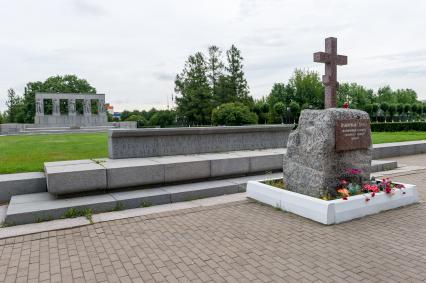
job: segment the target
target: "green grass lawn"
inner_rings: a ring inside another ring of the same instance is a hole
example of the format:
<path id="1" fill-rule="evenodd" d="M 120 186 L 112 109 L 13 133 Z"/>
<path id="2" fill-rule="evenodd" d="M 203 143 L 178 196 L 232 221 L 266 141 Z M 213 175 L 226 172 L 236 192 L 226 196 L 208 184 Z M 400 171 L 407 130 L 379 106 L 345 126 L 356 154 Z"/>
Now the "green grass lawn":
<path id="1" fill-rule="evenodd" d="M 373 142 L 375 144 L 385 143 L 396 142 L 410 141 L 421 140 L 426 140 L 426 132 L 407 131 L 405 132 L 374 132 L 372 136 Z"/>
<path id="2" fill-rule="evenodd" d="M 107 144 L 107 140 L 108 134 L 104 132 L 101 133 L 53 134 L 45 135 L 0 136 L 0 174 L 20 172 L 43 171 L 43 166 L 44 162 L 51 161 L 74 160 L 107 157 L 108 153 Z"/>
<path id="3" fill-rule="evenodd" d="M 0 174 L 21 172 L 42 171 L 44 162 L 51 161 L 86 159 L 107 157 L 108 153 L 107 146 L 107 133 L 83 133 L 79 134 L 63 134 L 41 135 L 13 136 L 0 136 Z M 417 140 L 426 140 L 426 132 L 377 132 L 373 134 L 373 143 L 382 143 Z"/>

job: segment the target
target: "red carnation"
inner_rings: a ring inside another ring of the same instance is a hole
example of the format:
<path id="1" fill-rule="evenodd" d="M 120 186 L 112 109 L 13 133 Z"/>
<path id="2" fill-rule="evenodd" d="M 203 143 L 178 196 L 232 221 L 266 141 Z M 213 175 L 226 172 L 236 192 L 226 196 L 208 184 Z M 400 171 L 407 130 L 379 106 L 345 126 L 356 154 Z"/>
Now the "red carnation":
<path id="1" fill-rule="evenodd" d="M 343 104 L 343 108 L 348 109 L 349 108 L 349 104 L 350 103 L 346 102 Z"/>

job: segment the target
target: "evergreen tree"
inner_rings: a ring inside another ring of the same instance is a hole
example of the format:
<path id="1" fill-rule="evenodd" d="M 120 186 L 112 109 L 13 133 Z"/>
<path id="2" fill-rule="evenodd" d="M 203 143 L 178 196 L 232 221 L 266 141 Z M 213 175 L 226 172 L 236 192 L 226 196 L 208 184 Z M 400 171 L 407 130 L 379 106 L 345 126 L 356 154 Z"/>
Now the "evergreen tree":
<path id="1" fill-rule="evenodd" d="M 228 65 L 227 65 L 226 69 L 228 73 L 229 79 L 230 91 L 229 96 L 230 96 L 229 100 L 242 103 L 251 105 L 253 103 L 253 99 L 249 95 L 249 89 L 247 81 L 244 74 L 243 67 L 243 58 L 239 49 L 233 44 L 230 49 L 226 52 Z"/>
<path id="2" fill-rule="evenodd" d="M 220 80 L 223 76 L 224 65 L 221 59 L 222 51 L 217 46 L 213 45 L 208 48 L 209 57 L 208 60 L 208 69 L 207 74 L 212 92 L 215 101 L 220 100 L 220 97 L 218 100 L 217 98 L 219 95 L 219 90 L 224 91 L 218 85 L 223 83 L 224 82 L 219 82 Z M 219 105 L 220 103 L 216 104 Z"/>
<path id="3" fill-rule="evenodd" d="M 176 97 L 177 109 L 179 114 L 183 117 L 187 124 L 194 125 L 205 125 L 210 124 L 212 108 L 212 96 L 211 89 L 208 82 L 207 73 L 208 65 L 202 53 L 199 52 L 194 55 L 190 55 L 181 74 L 177 74 L 175 82 L 175 91 L 182 96 Z"/>
<path id="4" fill-rule="evenodd" d="M 24 121 L 24 114 L 25 116 L 24 108 L 24 104 L 23 99 L 16 94 L 14 90 L 12 88 L 8 90 L 7 101 L 6 100 L 7 112 L 7 121 L 10 123 L 23 123 Z"/>

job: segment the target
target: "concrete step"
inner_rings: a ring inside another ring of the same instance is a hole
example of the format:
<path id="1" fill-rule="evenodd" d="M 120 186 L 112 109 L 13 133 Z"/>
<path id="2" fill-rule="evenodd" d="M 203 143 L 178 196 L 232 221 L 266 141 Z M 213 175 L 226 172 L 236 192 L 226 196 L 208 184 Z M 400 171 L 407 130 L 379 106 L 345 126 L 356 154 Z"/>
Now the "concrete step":
<path id="1" fill-rule="evenodd" d="M 371 173 L 379 172 L 384 171 L 393 170 L 397 168 L 398 166 L 398 165 L 397 161 L 385 160 L 372 160 L 371 167 Z"/>
<path id="2" fill-rule="evenodd" d="M 121 159 L 81 160 L 58 162 L 51 162 L 45 163 L 45 170 L 47 181 L 47 187 L 49 192 L 56 195 L 63 195 L 91 191 L 116 189 L 152 185 L 163 185 L 213 179 L 221 179 L 236 176 L 241 176 L 282 171 L 283 154 L 287 151 L 284 147 L 277 149 L 272 149 L 237 151 L 228 152 L 154 157 Z M 373 172 L 394 169 L 398 165 L 393 161 L 373 161 L 372 166 Z"/>
<path id="3" fill-rule="evenodd" d="M 12 196 L 25 194 L 47 192 L 47 188 L 45 174 L 41 172 L 33 172 L 29 173 L 5 174 L 0 174 L 0 204 L 3 203 L 9 202 Z M 143 179 L 141 175 L 137 175 L 144 171 L 137 168 L 131 169 L 118 169 L 122 167 L 117 164 L 117 172 L 112 170 L 106 172 L 110 174 L 106 177 L 110 187 L 113 187 L 121 182 L 129 187 Z M 372 165 L 372 172 L 378 172 L 397 169 L 397 161 L 373 160 Z M 217 166 L 224 162 L 216 162 L 211 163 L 212 172 L 220 173 L 221 169 L 226 172 L 230 166 L 221 168 Z M 68 162 L 50 163 L 52 165 L 67 164 L 71 164 L 74 162 L 66 161 Z M 135 175 L 130 174 L 134 169 Z M 93 161 L 89 160 L 88 162 L 92 163 Z M 238 162 L 237 158 L 234 162 Z M 161 172 L 159 176 L 163 176 Z M 259 162 L 259 160 L 255 161 L 252 162 Z M 114 166 L 110 165 L 112 169 Z"/>
<path id="4" fill-rule="evenodd" d="M 19 195 L 12 196 L 6 215 L 6 223 L 13 225 L 23 224 L 54 219 L 58 219 L 65 216 L 72 208 L 79 212 L 89 208 L 95 213 L 110 211 L 116 209 L 126 209 L 177 202 L 187 201 L 202 198 L 244 192 L 248 181 L 253 180 L 270 180 L 282 178 L 282 172 L 276 173 L 264 174 L 218 180 L 213 180 L 194 183 L 164 186 L 158 187 L 148 187 L 131 190 L 108 190 L 104 189 L 102 193 L 79 196 L 67 197 L 56 196 L 47 192 Z M 397 164 L 395 161 L 388 161 L 381 160 L 372 162 L 372 168 L 373 172 L 395 169 Z M 46 167 L 67 166 L 71 166 L 68 171 L 72 175 L 72 168 L 77 167 L 91 166 L 94 164 L 88 161 L 77 164 L 71 161 L 59 162 L 51 163 Z M 61 179 L 56 180 L 60 185 Z M 77 183 L 83 181 L 76 179 Z M 92 176 L 92 181 L 97 178 Z M 63 180 L 62 185 L 67 185 Z"/>
<path id="5" fill-rule="evenodd" d="M 140 207 L 192 200 L 200 198 L 210 197 L 241 192 L 244 192 L 247 182 L 251 180 L 258 180 L 256 181 L 277 179 L 282 177 L 282 173 L 276 173 L 272 174 L 267 174 L 213 181 L 207 181 L 195 183 L 134 190 L 105 192 L 100 194 L 69 197 L 65 198 L 56 196 L 46 192 L 31 194 L 13 196 L 7 210 L 5 223 L 12 225 L 18 225 L 62 218 L 73 209 L 74 213 L 80 213 L 84 210 L 89 208 L 95 213 L 123 209 L 128 209 Z"/>
<path id="6" fill-rule="evenodd" d="M 285 148 L 253 150 L 216 153 L 139 158 L 121 159 L 83 160 L 44 163 L 48 190 L 51 194 L 60 195 L 99 190 L 124 188 L 158 184 L 170 184 L 182 182 L 193 182 L 199 180 L 215 179 L 233 176 L 242 176 L 252 174 L 259 174 L 271 171 L 281 171 L 283 156 Z"/>

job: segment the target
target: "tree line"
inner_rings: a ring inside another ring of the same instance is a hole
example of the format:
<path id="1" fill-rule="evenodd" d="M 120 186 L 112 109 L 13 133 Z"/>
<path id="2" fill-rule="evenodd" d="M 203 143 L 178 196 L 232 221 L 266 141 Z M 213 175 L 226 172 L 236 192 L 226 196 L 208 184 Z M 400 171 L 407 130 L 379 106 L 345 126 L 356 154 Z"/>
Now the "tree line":
<path id="1" fill-rule="evenodd" d="M 249 86 L 244 73 L 244 59 L 239 49 L 234 45 L 224 52 L 218 47 L 213 45 L 207 48 L 206 53 L 196 52 L 188 57 L 181 72 L 177 74 L 175 79 L 176 107 L 170 110 L 159 110 L 154 108 L 150 110 L 143 110 L 123 111 L 121 115 L 121 121 L 136 121 L 139 127 L 168 126 L 231 125 L 278 123 L 296 123 L 302 109 L 324 109 L 324 87 L 317 72 L 306 70 L 296 69 L 287 82 L 278 82 L 273 85 L 270 92 L 260 99 L 254 99 L 250 94 Z M 426 104 L 419 101 L 416 92 L 411 89 L 393 89 L 389 86 L 380 87 L 376 92 L 356 83 L 342 83 L 339 88 L 337 94 L 338 107 L 342 107 L 345 102 L 349 103 L 350 108 L 364 110 L 370 114 L 372 121 L 384 122 L 397 121 L 411 121 L 424 120 L 426 113 Z M 6 113 L 0 113 L 0 122 L 21 123 L 33 123 L 35 111 L 35 92 L 96 93 L 96 89 L 85 80 L 73 75 L 51 77 L 42 82 L 38 81 L 28 83 L 22 96 L 17 95 L 13 89 L 8 89 L 7 109 Z M 118 120 L 109 115 L 109 121 Z"/>

